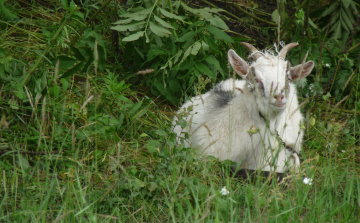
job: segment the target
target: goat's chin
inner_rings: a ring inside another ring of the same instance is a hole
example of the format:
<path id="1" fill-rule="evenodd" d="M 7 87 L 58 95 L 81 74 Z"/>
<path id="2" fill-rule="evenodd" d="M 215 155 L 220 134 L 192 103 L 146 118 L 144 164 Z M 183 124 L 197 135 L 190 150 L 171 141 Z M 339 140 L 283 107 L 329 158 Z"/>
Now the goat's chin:
<path id="1" fill-rule="evenodd" d="M 286 106 L 286 104 L 270 104 L 270 107 L 273 111 L 280 112 L 284 110 L 285 110 Z"/>

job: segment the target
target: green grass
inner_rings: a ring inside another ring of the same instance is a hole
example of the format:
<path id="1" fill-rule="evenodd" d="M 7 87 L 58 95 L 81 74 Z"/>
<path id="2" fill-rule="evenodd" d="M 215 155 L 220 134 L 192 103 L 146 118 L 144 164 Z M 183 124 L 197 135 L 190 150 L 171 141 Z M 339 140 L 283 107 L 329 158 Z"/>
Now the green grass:
<path id="1" fill-rule="evenodd" d="M 229 170 L 229 163 L 212 157 L 202 158 L 193 149 L 175 145 L 175 138 L 171 130 L 171 123 L 176 107 L 169 105 L 159 97 L 155 98 L 141 80 L 146 77 L 136 76 L 136 67 L 126 67 L 124 46 L 120 44 L 120 54 L 110 43 L 114 34 L 107 28 L 113 20 L 107 17 L 114 15 L 112 2 L 98 14 L 99 18 L 93 24 L 95 36 L 81 37 L 77 45 L 70 45 L 71 40 L 85 24 L 84 20 L 69 19 L 56 39 L 56 32 L 68 12 L 59 2 L 51 1 L 32 2 L 24 1 L 13 2 L 7 1 L 5 6 L 15 17 L 3 15 L 1 23 L 0 68 L 0 108 L 1 112 L 0 153 L 0 222 L 206 222 L 358 222 L 360 210 L 360 154 L 357 113 L 340 112 L 344 110 L 351 110 L 354 104 L 343 107 L 336 105 L 334 98 L 326 100 L 318 97 L 307 104 L 305 141 L 303 150 L 301 172 L 314 180 L 312 185 L 302 184 L 302 177 L 288 175 L 289 182 L 279 184 L 259 178 L 251 182 L 234 177 Z M 70 67 L 62 60 L 59 66 L 48 61 L 59 55 L 75 57 L 69 46 L 88 52 L 92 55 L 83 60 L 90 63 L 85 73 L 76 72 L 66 78 L 62 76 L 82 60 L 77 60 Z M 89 5 L 82 7 L 81 12 L 93 15 L 104 1 L 90 1 Z M 49 54 L 41 60 L 35 69 L 34 64 L 49 45 Z M 221 195 L 220 190 L 225 186 L 230 191 L 230 195 Z M 20 84 L 29 73 L 31 74 L 25 88 Z M 104 54 L 102 49 L 106 49 L 107 60 L 103 60 Z M 95 48 L 95 39 L 100 43 Z M 103 26 L 97 26 L 100 20 Z M 95 54 L 95 61 L 90 59 Z"/>

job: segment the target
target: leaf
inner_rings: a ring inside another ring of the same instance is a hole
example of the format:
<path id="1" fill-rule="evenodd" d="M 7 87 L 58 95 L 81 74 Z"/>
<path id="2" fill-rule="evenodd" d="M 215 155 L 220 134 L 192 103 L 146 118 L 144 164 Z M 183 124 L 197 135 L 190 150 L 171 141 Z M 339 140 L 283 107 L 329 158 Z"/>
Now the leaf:
<path id="1" fill-rule="evenodd" d="M 181 49 L 175 54 L 174 59 L 174 64 L 178 62 L 176 61 L 178 61 L 180 57 L 183 52 Z"/>
<path id="2" fill-rule="evenodd" d="M 63 90 L 65 91 L 69 88 L 70 84 L 65 78 L 62 78 L 61 81 Z"/>
<path id="3" fill-rule="evenodd" d="M 208 27 L 207 25 L 207 30 L 211 33 L 216 36 L 220 39 L 225 40 L 227 42 L 233 43 L 233 41 L 229 35 L 223 31 L 213 26 L 209 25 Z"/>
<path id="4" fill-rule="evenodd" d="M 210 56 L 207 56 L 205 60 L 210 64 L 208 65 L 212 65 L 215 66 L 216 69 L 220 71 L 220 73 L 223 73 L 223 71 L 218 60 L 212 55 L 208 55 Z"/>
<path id="5" fill-rule="evenodd" d="M 84 61 L 80 62 L 80 63 L 76 65 L 72 68 L 66 72 L 60 77 L 62 78 L 66 78 L 73 75 L 79 71 L 83 68 L 85 62 Z"/>
<path id="6" fill-rule="evenodd" d="M 160 55 L 165 55 L 168 53 L 163 50 L 155 48 L 151 48 L 148 53 L 147 56 L 148 59 L 146 60 L 149 61 Z"/>
<path id="7" fill-rule="evenodd" d="M 153 153 L 156 152 L 161 145 L 160 142 L 159 142 L 155 140 L 150 140 L 148 141 L 146 146 L 149 152 L 149 153 Z"/>
<path id="8" fill-rule="evenodd" d="M 0 57 L 2 57 L 6 56 L 6 50 L 4 48 L 0 48 Z"/>
<path id="9" fill-rule="evenodd" d="M 152 10 L 151 6 L 150 8 L 147 8 L 143 10 L 133 13 L 126 14 L 122 15 L 120 15 L 120 17 L 131 18 L 135 18 L 140 16 L 141 15 L 148 15 Z"/>
<path id="10" fill-rule="evenodd" d="M 163 130 L 159 129 L 154 132 L 158 135 L 160 135 L 166 137 L 167 137 L 167 133 Z"/>
<path id="11" fill-rule="evenodd" d="M 144 31 L 140 31 L 136 33 L 125 37 L 121 40 L 124 42 L 127 42 L 136 40 L 143 36 L 145 32 Z"/>
<path id="12" fill-rule="evenodd" d="M 116 25 L 123 24 L 127 24 L 133 21 L 135 19 L 131 18 L 130 18 L 123 20 L 119 20 L 119 21 L 112 23 Z"/>
<path id="13" fill-rule="evenodd" d="M 215 17 L 210 18 L 208 21 L 213 25 L 220 28 L 224 29 L 229 30 L 229 28 L 226 24 L 219 16 L 215 16 Z"/>
<path id="14" fill-rule="evenodd" d="M 124 25 L 118 25 L 110 28 L 117 31 L 136 31 L 142 28 L 145 23 L 146 22 L 142 21 L 140 22 Z"/>
<path id="15" fill-rule="evenodd" d="M 343 19 L 340 20 L 341 24 L 341 28 L 342 27 L 348 32 L 350 32 L 346 24 Z"/>
<path id="16" fill-rule="evenodd" d="M 139 109 L 142 104 L 142 101 L 141 101 L 137 103 L 133 106 L 132 107 L 128 112 L 130 114 L 132 114 Z"/>
<path id="17" fill-rule="evenodd" d="M 179 20 L 183 21 L 183 19 L 181 17 L 171 13 L 161 8 L 159 8 L 160 12 L 166 17 Z"/>
<path id="18" fill-rule="evenodd" d="M 76 63 L 76 59 L 65 56 L 59 56 L 50 60 L 55 67 L 58 60 L 60 61 L 59 68 L 62 69 L 67 69 L 71 67 Z"/>
<path id="19" fill-rule="evenodd" d="M 199 50 L 200 50 L 201 46 L 201 43 L 199 42 L 195 42 L 195 43 L 192 47 L 191 54 L 193 55 L 197 55 Z"/>
<path id="20" fill-rule="evenodd" d="M 61 89 L 59 86 L 53 86 L 55 87 L 50 87 L 49 90 L 50 94 L 55 97 L 59 97 Z"/>
<path id="21" fill-rule="evenodd" d="M 175 28 L 165 21 L 155 15 L 154 16 L 155 20 L 165 27 L 167 28 L 174 29 L 175 29 Z"/>
<path id="22" fill-rule="evenodd" d="M 309 23 L 313 28 L 318 29 L 318 27 L 309 17 L 308 20 L 309 18 Z"/>
<path id="23" fill-rule="evenodd" d="M 204 51 L 208 51 L 209 49 L 209 45 L 203 41 L 202 41 L 201 45 L 202 43 L 202 47 Z"/>
<path id="24" fill-rule="evenodd" d="M 277 24 L 279 21 L 278 17 L 279 17 L 278 9 L 274 10 L 271 16 L 272 16 L 272 20 Z"/>
<path id="25" fill-rule="evenodd" d="M 199 64 L 199 62 L 195 64 L 195 66 L 199 71 L 207 76 L 212 78 L 215 79 L 216 75 L 204 64 L 200 62 Z"/>
<path id="26" fill-rule="evenodd" d="M 177 42 L 184 42 L 194 37 L 196 33 L 192 31 L 190 31 L 188 32 L 182 36 L 178 39 L 177 38 Z"/>
<path id="27" fill-rule="evenodd" d="M 153 33 L 161 37 L 168 36 L 172 33 L 170 32 L 166 29 L 152 22 L 150 22 L 150 28 Z"/>
<path id="28" fill-rule="evenodd" d="M 335 2 L 328 7 L 320 16 L 320 18 L 328 15 L 333 12 L 338 4 L 337 0 L 336 2 Z"/>
<path id="29" fill-rule="evenodd" d="M 179 65 L 190 55 L 192 48 L 193 47 L 189 47 L 185 52 L 183 57 L 179 64 Z"/>
<path id="30" fill-rule="evenodd" d="M 346 8 L 348 8 L 350 4 L 352 1 L 353 0 L 342 0 L 343 4 L 345 7 Z"/>
<path id="31" fill-rule="evenodd" d="M 99 68 L 100 70 L 104 70 L 105 69 L 106 59 L 106 53 L 105 48 L 99 45 L 98 48 L 98 54 L 99 58 L 98 62 Z"/>
<path id="32" fill-rule="evenodd" d="M 352 1 L 350 5 L 355 15 L 358 14 L 358 10 L 355 4 L 356 3 Z"/>
<path id="33" fill-rule="evenodd" d="M 340 23 L 340 21 L 338 21 L 335 26 L 334 31 L 334 35 L 333 33 L 332 38 L 337 39 L 341 37 L 341 27 L 342 27 Z"/>
<path id="34" fill-rule="evenodd" d="M 354 29 L 353 25 L 352 24 L 349 19 L 349 17 L 348 17 L 346 12 L 343 10 L 342 9 L 341 14 L 343 19 L 350 31 Z"/>
<path id="35" fill-rule="evenodd" d="M 26 169 L 30 168 L 30 165 L 26 157 L 25 158 L 22 154 L 18 154 L 18 161 L 19 167 L 20 165 L 23 170 L 28 170 Z"/>
<path id="36" fill-rule="evenodd" d="M 84 61 L 85 59 L 85 57 L 81 54 L 80 50 L 72 46 L 70 46 L 71 51 L 73 52 L 76 59 L 80 61 Z"/>

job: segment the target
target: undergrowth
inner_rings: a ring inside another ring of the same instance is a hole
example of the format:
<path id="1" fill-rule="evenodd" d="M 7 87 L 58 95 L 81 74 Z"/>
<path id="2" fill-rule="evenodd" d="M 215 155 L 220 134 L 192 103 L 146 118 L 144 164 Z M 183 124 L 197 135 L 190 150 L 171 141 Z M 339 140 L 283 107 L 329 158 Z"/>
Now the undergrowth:
<path id="1" fill-rule="evenodd" d="M 0 1 L 1 18 L 0 25 L 0 87 L 1 128 L 0 147 L 0 222 L 168 222 L 359 222 L 360 193 L 359 100 L 360 94 L 358 60 L 359 35 L 355 26 L 351 45 L 345 46 L 346 38 L 338 35 L 347 31 L 347 39 L 352 33 L 350 29 L 359 5 L 354 1 L 339 1 L 321 14 L 321 9 L 306 13 L 306 0 L 301 8 L 296 0 L 294 18 L 284 18 L 282 38 L 300 42 L 302 46 L 294 50 L 288 57 L 293 64 L 298 64 L 309 48 L 309 58 L 317 62 L 317 69 L 307 82 L 298 83 L 300 100 L 306 104 L 302 107 L 305 118 L 305 139 L 302 157 L 302 173 L 313 179 L 312 185 L 303 184 L 301 178 L 288 174 L 289 181 L 279 184 L 259 177 L 252 181 L 239 179 L 230 172 L 230 163 L 211 157 L 201 157 L 195 150 L 177 144 L 171 129 L 173 114 L 181 100 L 206 91 L 217 82 L 227 77 L 226 50 L 234 47 L 242 57 L 246 51 L 238 46 L 241 41 L 252 41 L 248 36 L 229 30 L 233 9 L 228 10 L 230 15 L 219 9 L 206 8 L 193 2 L 161 1 L 32 1 Z M 260 27 L 271 43 L 277 42 L 269 33 L 277 33 L 277 27 Z M 348 15 L 335 24 L 336 28 L 327 28 L 332 15 Z M 252 27 L 260 26 L 262 20 L 241 18 L 241 22 Z M 280 7 L 270 14 L 275 18 L 277 14 L 287 15 L 283 5 L 285 1 L 281 1 Z M 245 4 L 245 9 L 260 16 L 261 9 Z M 224 186 L 229 190 L 228 196 L 219 193 Z M 320 1 L 311 4 L 324 4 L 323 9 L 330 5 Z M 151 12 L 133 14 L 151 8 Z M 302 34 L 304 30 L 308 31 L 304 39 Z"/>

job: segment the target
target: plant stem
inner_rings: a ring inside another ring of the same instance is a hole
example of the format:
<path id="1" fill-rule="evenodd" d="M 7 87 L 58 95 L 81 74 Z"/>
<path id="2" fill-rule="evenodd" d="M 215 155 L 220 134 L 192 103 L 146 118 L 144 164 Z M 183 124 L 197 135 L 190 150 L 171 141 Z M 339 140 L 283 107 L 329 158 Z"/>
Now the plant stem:
<path id="1" fill-rule="evenodd" d="M 280 35 L 282 38 L 285 32 L 289 27 L 295 18 L 295 14 L 302 8 L 305 7 L 306 3 L 307 5 L 308 0 L 304 0 L 300 6 L 298 7 L 296 11 L 286 24 L 284 28 L 282 30 L 280 34 Z"/>
<path id="2" fill-rule="evenodd" d="M 238 9 L 249 16 L 259 21 L 275 27 L 277 26 L 276 24 L 260 18 L 250 13 L 245 10 L 239 5 L 231 2 L 227 2 L 228 4 L 232 4 L 233 5 Z M 220 8 L 211 3 L 205 0 L 200 0 L 203 2 L 215 8 Z M 226 11 L 223 12 L 234 17 L 234 18 L 241 19 L 237 17 L 230 13 Z"/>
<path id="3" fill-rule="evenodd" d="M 65 14 L 62 20 L 62 22 L 60 26 L 56 32 L 51 39 L 50 43 L 47 46 L 43 53 L 38 58 L 34 65 L 30 70 L 29 72 L 25 77 L 21 85 L 24 86 L 30 76 L 35 70 L 39 65 L 44 58 L 50 50 L 54 44 L 57 38 L 72 15 L 76 9 L 76 8 L 69 14 L 71 15 Z"/>

